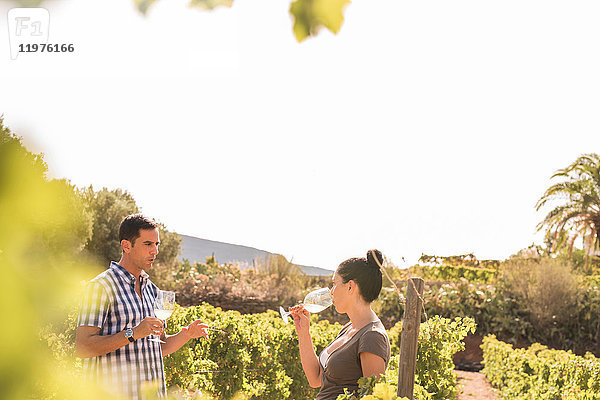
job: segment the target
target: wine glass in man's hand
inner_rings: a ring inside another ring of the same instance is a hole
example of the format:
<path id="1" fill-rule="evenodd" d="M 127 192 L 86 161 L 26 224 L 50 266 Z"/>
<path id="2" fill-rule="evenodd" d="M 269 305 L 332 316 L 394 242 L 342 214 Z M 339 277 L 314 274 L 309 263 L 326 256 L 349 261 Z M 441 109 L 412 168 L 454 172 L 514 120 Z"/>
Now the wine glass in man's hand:
<path id="1" fill-rule="evenodd" d="M 175 307 L 175 293 L 171 291 L 158 290 L 156 298 L 154 304 L 154 312 L 156 317 L 164 321 L 170 317 L 174 311 Z M 159 338 L 152 338 L 148 340 L 155 342 L 166 343 Z"/>

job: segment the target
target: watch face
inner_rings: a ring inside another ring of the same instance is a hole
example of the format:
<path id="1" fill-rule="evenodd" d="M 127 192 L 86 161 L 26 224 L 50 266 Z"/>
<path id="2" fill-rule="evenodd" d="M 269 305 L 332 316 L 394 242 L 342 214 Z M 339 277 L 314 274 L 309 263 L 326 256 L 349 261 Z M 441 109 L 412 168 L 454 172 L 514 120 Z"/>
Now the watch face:
<path id="1" fill-rule="evenodd" d="M 132 329 L 130 328 L 125 331 L 125 336 L 129 338 L 132 337 L 133 333 Z"/>

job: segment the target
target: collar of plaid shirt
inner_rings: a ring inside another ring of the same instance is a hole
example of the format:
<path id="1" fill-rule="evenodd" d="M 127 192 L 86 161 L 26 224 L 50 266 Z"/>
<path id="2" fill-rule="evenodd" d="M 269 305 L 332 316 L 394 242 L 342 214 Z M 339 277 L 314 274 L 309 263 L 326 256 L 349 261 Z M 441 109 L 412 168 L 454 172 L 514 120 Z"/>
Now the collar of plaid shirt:
<path id="1" fill-rule="evenodd" d="M 136 277 L 119 264 L 116 262 L 112 261 L 110 267 L 112 270 L 113 268 L 117 275 L 130 284 L 135 285 Z M 140 276 L 141 284 L 142 286 L 148 281 L 149 275 L 143 269 Z"/>

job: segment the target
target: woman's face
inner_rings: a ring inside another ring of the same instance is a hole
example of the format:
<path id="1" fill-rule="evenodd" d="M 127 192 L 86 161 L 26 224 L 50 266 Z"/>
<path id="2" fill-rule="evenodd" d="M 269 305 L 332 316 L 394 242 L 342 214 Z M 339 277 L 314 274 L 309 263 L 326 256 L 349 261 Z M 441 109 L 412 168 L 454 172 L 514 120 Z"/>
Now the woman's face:
<path id="1" fill-rule="evenodd" d="M 335 307 L 337 312 L 341 313 L 345 313 L 345 303 L 347 302 L 348 294 L 348 283 L 343 283 L 343 279 L 336 271 L 333 276 L 333 283 L 330 292 L 332 296 L 333 300 L 333 304 Z"/>

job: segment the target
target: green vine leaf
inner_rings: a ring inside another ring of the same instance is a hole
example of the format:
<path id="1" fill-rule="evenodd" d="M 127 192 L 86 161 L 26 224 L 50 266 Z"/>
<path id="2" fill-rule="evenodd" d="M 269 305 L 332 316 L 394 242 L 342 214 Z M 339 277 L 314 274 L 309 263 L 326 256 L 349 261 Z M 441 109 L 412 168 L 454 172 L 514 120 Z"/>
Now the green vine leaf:
<path id="1" fill-rule="evenodd" d="M 332 33 L 337 34 L 342 26 L 344 19 L 343 11 L 346 5 L 350 3 L 350 0 L 295 0 L 290 7 L 290 13 L 294 19 L 293 32 L 298 42 L 301 42 L 310 36 L 315 36 L 322 27 L 329 29 Z"/>

